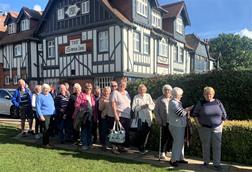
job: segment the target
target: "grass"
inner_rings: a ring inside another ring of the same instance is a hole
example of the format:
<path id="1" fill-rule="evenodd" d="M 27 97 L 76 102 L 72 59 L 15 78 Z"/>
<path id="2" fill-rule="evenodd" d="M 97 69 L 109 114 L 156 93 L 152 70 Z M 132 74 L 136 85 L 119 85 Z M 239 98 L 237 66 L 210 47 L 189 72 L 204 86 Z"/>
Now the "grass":
<path id="1" fill-rule="evenodd" d="M 24 143 L 15 140 L 11 138 L 16 135 L 18 131 L 15 127 L 7 126 L 0 125 L 0 171 L 16 171 L 20 172 L 24 171 L 27 172 L 31 171 L 35 172 L 40 171 L 52 171 L 50 172 L 59 171 L 72 171 L 76 172 L 81 171 L 99 171 L 103 172 L 112 171 L 121 171 L 134 172 L 138 171 L 145 172 L 151 171 L 152 172 L 167 171 L 167 168 L 157 167 L 151 165 L 146 163 L 138 163 L 138 162 L 121 159 L 104 156 L 65 150 L 54 150 L 44 149 L 36 145 Z"/>

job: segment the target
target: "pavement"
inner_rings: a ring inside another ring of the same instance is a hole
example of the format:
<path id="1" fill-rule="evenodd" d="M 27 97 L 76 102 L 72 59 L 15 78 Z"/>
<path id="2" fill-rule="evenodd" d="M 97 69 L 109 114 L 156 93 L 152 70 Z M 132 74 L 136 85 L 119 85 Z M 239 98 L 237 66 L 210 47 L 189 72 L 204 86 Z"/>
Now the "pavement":
<path id="1" fill-rule="evenodd" d="M 101 146 L 97 144 L 93 144 L 92 148 L 88 150 L 83 151 L 77 146 L 70 143 L 60 144 L 58 143 L 58 139 L 54 138 L 51 138 L 52 142 L 55 146 L 55 149 L 62 149 L 72 151 L 76 151 L 82 153 L 87 153 L 99 155 L 103 155 L 111 157 L 120 158 L 137 162 L 150 164 L 154 166 L 163 167 L 164 167 L 168 170 L 175 170 L 191 172 L 191 171 L 202 172 L 212 172 L 216 171 L 210 163 L 210 167 L 202 167 L 202 162 L 200 159 L 192 157 L 186 157 L 186 160 L 190 163 L 188 164 L 179 164 L 179 167 L 174 168 L 169 165 L 169 157 L 168 160 L 163 160 L 159 161 L 158 158 L 158 152 L 153 151 L 149 151 L 148 153 L 144 155 L 140 154 L 138 150 L 133 147 L 129 148 L 127 153 L 122 153 L 119 155 L 112 154 L 111 150 L 102 151 Z M 227 172 L 252 172 L 252 166 L 247 166 L 239 164 L 235 164 L 225 163 L 226 162 L 222 163 L 222 170 L 218 170 L 220 171 Z M 16 136 L 13 138 L 25 143 L 33 144 L 37 145 L 41 145 L 41 139 L 35 139 L 33 135 L 28 135 L 27 137 L 23 137 L 22 138 L 20 134 Z M 15 126 L 18 128 L 20 127 L 20 120 L 16 119 L 14 119 L 2 118 L 0 115 L 0 124 Z"/>

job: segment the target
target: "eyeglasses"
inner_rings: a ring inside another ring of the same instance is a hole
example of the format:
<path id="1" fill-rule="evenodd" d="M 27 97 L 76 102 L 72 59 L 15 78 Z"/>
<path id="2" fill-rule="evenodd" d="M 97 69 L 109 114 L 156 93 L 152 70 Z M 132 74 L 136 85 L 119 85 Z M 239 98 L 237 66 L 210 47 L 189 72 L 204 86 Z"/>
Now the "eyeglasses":
<path id="1" fill-rule="evenodd" d="M 117 87 L 117 85 L 111 85 L 111 87 Z"/>
<path id="2" fill-rule="evenodd" d="M 84 88 L 87 90 L 92 90 L 92 88 Z"/>

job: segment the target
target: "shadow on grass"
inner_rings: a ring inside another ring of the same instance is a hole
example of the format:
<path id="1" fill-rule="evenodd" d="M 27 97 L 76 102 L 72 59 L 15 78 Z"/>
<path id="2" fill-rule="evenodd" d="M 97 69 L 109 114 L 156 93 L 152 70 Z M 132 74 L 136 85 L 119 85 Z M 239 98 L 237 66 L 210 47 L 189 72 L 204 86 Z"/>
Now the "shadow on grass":
<path id="1" fill-rule="evenodd" d="M 189 165 L 180 165 L 180 167 L 176 168 L 170 168 L 168 162 L 160 161 L 152 159 L 153 160 L 143 160 L 140 155 L 136 156 L 136 154 L 127 156 L 127 154 L 122 154 L 124 157 L 119 156 L 119 157 L 109 152 L 103 152 L 95 150 L 91 152 L 82 152 L 78 150 L 74 147 L 72 146 L 71 148 L 61 147 L 55 147 L 57 148 L 53 149 L 61 152 L 57 152 L 64 157 L 65 156 L 72 156 L 70 157 L 86 160 L 102 160 L 107 161 L 111 163 L 123 163 L 128 164 L 145 165 L 149 165 L 154 167 L 163 168 L 167 169 L 167 171 L 185 171 L 189 170 L 194 171 L 201 171 L 208 172 L 215 171 L 212 167 L 208 168 L 202 167 L 198 164 L 194 164 L 190 163 Z M 41 143 L 39 142 L 34 141 L 33 138 L 28 138 L 19 140 L 12 138 L 14 137 L 21 131 L 15 127 L 0 125 L 0 144 L 19 144 L 31 147 L 38 148 L 42 148 Z M 239 168 L 229 165 L 224 165 L 222 171 L 243 172 L 247 172 L 252 170 L 243 169 Z M 129 157 L 133 157 L 134 158 L 129 158 Z"/>

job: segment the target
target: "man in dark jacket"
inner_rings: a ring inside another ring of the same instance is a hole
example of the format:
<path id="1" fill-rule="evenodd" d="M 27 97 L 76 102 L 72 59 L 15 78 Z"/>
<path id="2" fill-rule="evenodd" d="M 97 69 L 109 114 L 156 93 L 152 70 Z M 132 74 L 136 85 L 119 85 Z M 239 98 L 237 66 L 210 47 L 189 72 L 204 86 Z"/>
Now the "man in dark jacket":
<path id="1" fill-rule="evenodd" d="M 26 119 L 28 120 L 29 124 L 29 129 L 28 133 L 34 134 L 33 133 L 32 128 L 33 118 L 32 111 L 32 107 L 31 103 L 32 95 L 29 89 L 27 87 L 26 89 L 26 84 L 24 80 L 22 79 L 21 78 L 18 82 L 19 87 L 16 90 L 11 100 L 14 105 L 17 109 L 19 113 L 19 115 L 21 119 L 21 126 L 22 136 L 26 136 L 25 129 L 25 123 Z"/>

